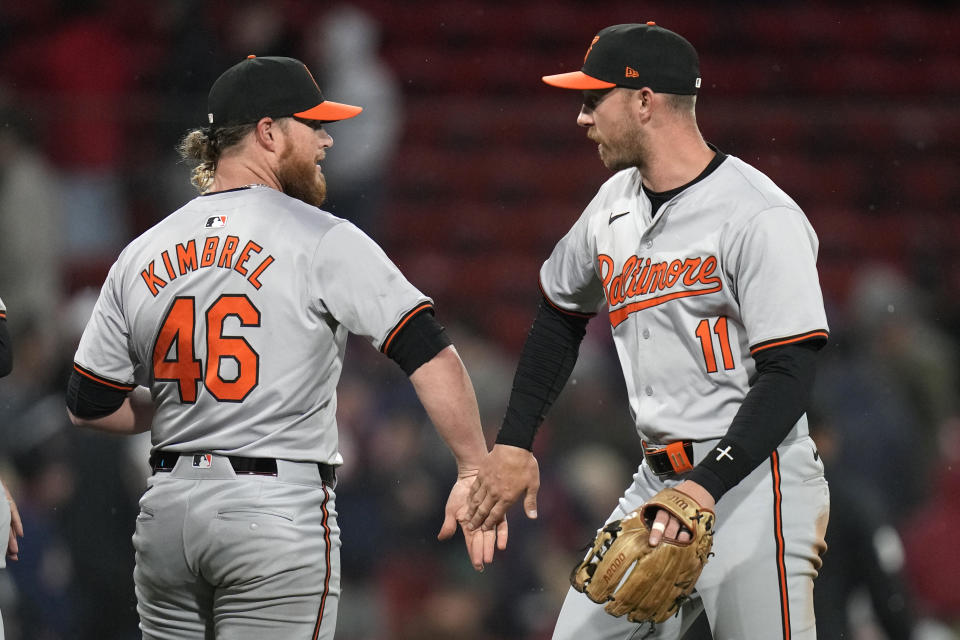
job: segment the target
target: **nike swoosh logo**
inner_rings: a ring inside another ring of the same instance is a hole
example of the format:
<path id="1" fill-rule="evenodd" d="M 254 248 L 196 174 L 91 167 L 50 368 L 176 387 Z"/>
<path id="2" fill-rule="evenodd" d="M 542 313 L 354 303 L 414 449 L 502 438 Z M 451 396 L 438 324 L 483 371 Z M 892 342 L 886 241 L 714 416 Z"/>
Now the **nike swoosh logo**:
<path id="1" fill-rule="evenodd" d="M 629 215 L 630 211 L 628 211 L 615 215 L 611 212 L 609 219 L 608 226 L 614 222 L 616 220 L 624 216 Z"/>

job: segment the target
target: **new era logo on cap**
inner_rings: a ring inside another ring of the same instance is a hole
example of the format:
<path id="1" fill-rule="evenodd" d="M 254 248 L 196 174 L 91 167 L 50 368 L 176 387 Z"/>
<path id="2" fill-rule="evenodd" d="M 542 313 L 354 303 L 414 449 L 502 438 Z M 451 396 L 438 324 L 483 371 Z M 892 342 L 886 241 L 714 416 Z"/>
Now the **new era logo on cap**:
<path id="1" fill-rule="evenodd" d="M 551 85 L 564 88 L 584 90 L 608 89 L 618 86 L 637 89 L 648 87 L 655 92 L 688 95 L 696 94 L 700 84 L 698 55 L 692 45 L 678 34 L 649 22 L 645 24 L 624 24 L 607 27 L 595 36 L 589 47 L 581 71 L 545 76 L 543 81 Z"/>

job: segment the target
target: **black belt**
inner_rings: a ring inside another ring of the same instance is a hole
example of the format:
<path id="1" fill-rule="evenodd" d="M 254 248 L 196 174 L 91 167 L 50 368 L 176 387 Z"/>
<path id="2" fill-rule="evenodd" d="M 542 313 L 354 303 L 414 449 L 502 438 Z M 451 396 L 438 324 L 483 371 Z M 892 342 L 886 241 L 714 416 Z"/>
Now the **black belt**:
<path id="1" fill-rule="evenodd" d="M 277 461 L 272 458 L 254 458 L 234 456 L 226 456 L 234 470 L 238 474 L 245 474 L 271 476 L 277 476 Z M 201 468 L 210 466 L 210 454 L 196 454 L 158 451 L 150 455 L 149 463 L 154 473 L 171 471 L 181 456 L 193 456 L 193 467 Z M 336 484 L 336 470 L 335 466 L 323 463 L 316 463 L 323 483 L 331 487 Z"/>
<path id="2" fill-rule="evenodd" d="M 662 447 L 652 446 L 643 441 L 642 446 L 645 459 L 650 469 L 658 476 L 664 476 L 693 470 L 693 441 L 686 440 L 674 442 Z"/>

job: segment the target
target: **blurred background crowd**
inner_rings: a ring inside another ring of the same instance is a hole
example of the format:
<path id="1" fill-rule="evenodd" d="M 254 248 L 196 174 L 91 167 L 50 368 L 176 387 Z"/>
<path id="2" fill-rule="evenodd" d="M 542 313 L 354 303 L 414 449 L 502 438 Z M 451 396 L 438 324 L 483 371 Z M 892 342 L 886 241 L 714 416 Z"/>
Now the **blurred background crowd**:
<path id="1" fill-rule="evenodd" d="M 26 531 L 18 561 L 0 574 L 0 607 L 10 640 L 137 639 L 131 540 L 150 442 L 81 432 L 66 422 L 63 395 L 74 349 L 108 267 L 125 243 L 195 195 L 174 147 L 185 130 L 205 123 L 206 91 L 220 72 L 249 54 L 294 56 L 306 61 L 329 98 L 366 107 L 361 117 L 327 127 L 336 142 L 325 163 L 331 212 L 356 222 L 380 243 L 415 285 L 432 297 L 471 374 L 490 443 L 503 415 L 519 350 L 536 310 L 538 267 L 608 174 L 575 122 L 580 96 L 547 88 L 539 76 L 577 69 L 592 35 L 605 25 L 652 20 L 687 37 L 699 49 L 703 81 L 697 112 L 706 139 L 769 174 L 805 209 L 821 240 L 819 264 L 832 335 L 822 359 L 810 417 L 829 474 L 833 505 L 824 570 L 816 586 L 821 638 L 863 640 L 960 638 L 960 444 L 958 346 L 960 339 L 960 110 L 960 12 L 954 3 L 711 3 L 560 0 L 360 0 L 351 5 L 301 0 L 32 0 L 0 3 L 0 295 L 7 305 L 16 356 L 14 373 L 0 383 L 0 475 L 17 498 Z M 542 476 L 538 522 L 512 511 L 509 546 L 481 576 L 472 571 L 460 541 L 435 540 L 454 467 L 398 367 L 362 342 L 351 342 L 338 397 L 344 464 L 337 492 L 343 538 L 343 592 L 338 639 L 353 640 L 538 640 L 549 637 L 573 563 L 626 486 L 641 457 L 604 315 L 592 321 L 576 370 L 536 441 Z"/>

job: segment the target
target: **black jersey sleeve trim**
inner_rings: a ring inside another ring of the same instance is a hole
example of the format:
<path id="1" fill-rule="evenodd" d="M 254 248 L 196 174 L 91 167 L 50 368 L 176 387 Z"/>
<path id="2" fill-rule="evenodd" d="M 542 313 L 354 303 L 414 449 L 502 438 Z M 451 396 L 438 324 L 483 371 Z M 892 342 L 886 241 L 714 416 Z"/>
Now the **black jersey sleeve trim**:
<path id="1" fill-rule="evenodd" d="M 75 364 L 68 382 L 66 396 L 66 405 L 75 416 L 85 419 L 94 419 L 106 416 L 111 414 L 120 408 L 128 394 L 136 386 L 120 385 L 104 381 L 81 367 Z"/>
<path id="2" fill-rule="evenodd" d="M 136 388 L 137 384 L 129 384 L 116 381 L 100 376 L 85 368 L 75 363 L 74 364 L 74 371 L 100 385 L 127 393 Z"/>
<path id="3" fill-rule="evenodd" d="M 540 282 L 539 285 L 540 291 L 546 303 L 556 311 L 576 318 L 584 318 L 588 320 L 597 315 L 596 312 L 588 313 L 572 311 L 562 308 L 551 300 L 544 290 L 542 282 Z"/>
<path id="4" fill-rule="evenodd" d="M 433 305 L 429 302 L 423 302 L 406 313 L 388 334 L 380 349 L 383 354 L 388 354 L 393 341 L 407 322 L 418 314 L 426 310 L 433 310 Z"/>
<path id="5" fill-rule="evenodd" d="M 395 361 L 408 376 L 452 343 L 447 335 L 443 326 L 438 323 L 434 316 L 434 310 L 431 305 L 418 307 L 419 311 L 411 316 L 407 316 L 393 335 L 386 355 Z"/>
<path id="6" fill-rule="evenodd" d="M 751 355 L 755 355 L 759 352 L 767 349 L 784 345 L 805 342 L 810 342 L 818 345 L 817 348 L 820 348 L 826 344 L 829 338 L 829 332 L 825 329 L 818 329 L 806 333 L 764 341 L 752 346 L 750 350 Z"/>

